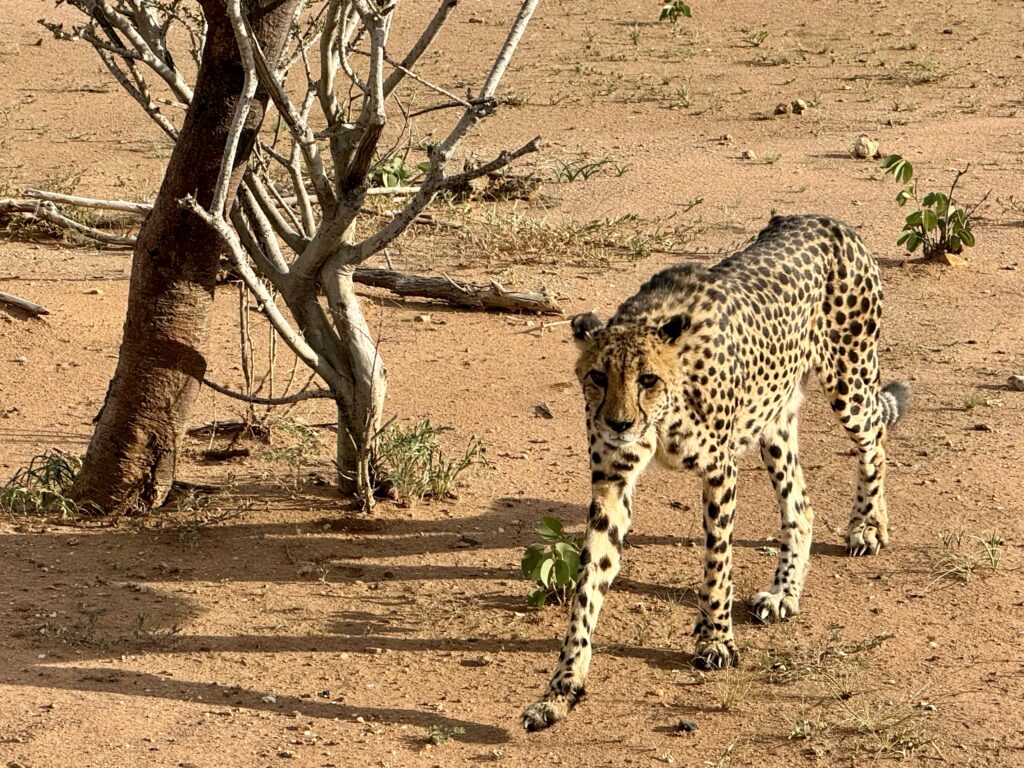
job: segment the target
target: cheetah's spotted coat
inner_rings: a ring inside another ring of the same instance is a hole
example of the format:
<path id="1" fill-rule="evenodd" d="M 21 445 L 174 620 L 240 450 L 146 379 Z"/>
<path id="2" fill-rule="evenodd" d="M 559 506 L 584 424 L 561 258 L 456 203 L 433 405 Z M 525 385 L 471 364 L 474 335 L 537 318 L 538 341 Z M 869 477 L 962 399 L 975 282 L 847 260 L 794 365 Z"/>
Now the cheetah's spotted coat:
<path id="1" fill-rule="evenodd" d="M 797 417 L 803 377 L 814 369 L 833 409 L 858 447 L 859 467 L 855 499 L 845 539 L 850 555 L 874 554 L 889 541 L 884 491 L 886 430 L 905 413 L 910 391 L 898 381 L 880 390 L 877 351 L 882 292 L 877 265 L 856 233 L 844 223 L 822 216 L 774 217 L 752 245 L 709 268 L 684 264 L 658 273 L 627 301 L 603 328 L 593 313 L 576 317 L 572 327 L 582 350 L 576 369 L 584 389 L 592 473 L 592 499 L 570 624 L 553 677 L 541 700 L 523 712 L 524 727 L 535 731 L 562 719 L 582 696 L 591 657 L 591 638 L 604 598 L 619 569 L 623 538 L 630 527 L 634 483 L 653 457 L 669 467 L 699 470 L 702 476 L 706 544 L 703 579 L 698 591 L 700 613 L 695 626 L 697 662 L 716 669 L 738 662 L 731 621 L 733 600 L 731 539 L 736 501 L 736 456 L 756 441 L 777 494 L 781 517 L 780 556 L 771 589 L 751 597 L 751 612 L 763 622 L 782 620 L 797 613 L 810 551 L 813 516 L 797 454 Z"/>

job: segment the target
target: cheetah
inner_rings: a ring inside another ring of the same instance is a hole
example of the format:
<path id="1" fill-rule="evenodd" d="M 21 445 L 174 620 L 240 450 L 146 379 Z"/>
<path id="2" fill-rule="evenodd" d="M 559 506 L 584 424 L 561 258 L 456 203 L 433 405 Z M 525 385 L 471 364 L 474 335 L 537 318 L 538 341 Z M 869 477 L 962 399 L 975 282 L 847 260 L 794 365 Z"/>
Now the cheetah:
<path id="1" fill-rule="evenodd" d="M 814 516 L 798 458 L 797 418 L 805 378 L 814 371 L 832 408 L 858 448 L 859 460 L 855 499 L 846 534 L 846 548 L 852 557 L 876 553 L 888 543 L 888 518 L 884 490 L 886 433 L 909 408 L 910 388 L 897 380 L 880 389 L 877 348 L 883 296 L 878 267 L 855 230 L 837 220 L 820 215 L 774 216 L 752 244 L 711 267 L 680 265 L 656 274 L 603 325 L 592 312 L 575 317 L 571 326 L 581 352 L 575 369 L 584 393 L 592 481 L 592 497 L 569 624 L 555 672 L 542 698 L 522 713 L 526 730 L 541 730 L 564 718 L 583 695 L 592 653 L 591 636 L 612 581 L 619 571 L 623 539 L 630 527 L 635 483 L 652 458 L 671 468 L 697 470 L 703 479 L 704 569 L 698 592 L 695 664 L 712 670 L 739 662 L 733 634 L 732 533 L 736 504 L 737 456 L 755 441 L 776 493 L 781 520 L 780 553 L 772 586 L 750 598 L 750 611 L 759 622 L 783 621 L 799 613 L 801 590 L 808 567 Z"/>

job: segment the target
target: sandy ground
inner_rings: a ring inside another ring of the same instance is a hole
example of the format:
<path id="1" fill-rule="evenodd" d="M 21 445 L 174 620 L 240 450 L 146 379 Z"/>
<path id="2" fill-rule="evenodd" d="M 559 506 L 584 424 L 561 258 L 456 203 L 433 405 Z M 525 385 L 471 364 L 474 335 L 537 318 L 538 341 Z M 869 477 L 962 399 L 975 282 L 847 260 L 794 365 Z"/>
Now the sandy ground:
<path id="1" fill-rule="evenodd" d="M 640 259 L 626 249 L 579 253 L 540 238 L 535 249 L 481 248 L 413 232 L 392 254 L 400 266 L 557 291 L 568 311 L 610 311 L 655 270 L 682 260 L 713 261 L 757 232 L 772 211 L 829 213 L 856 225 L 883 266 L 887 296 L 882 376 L 912 382 L 917 408 L 890 440 L 892 545 L 876 558 L 847 559 L 841 546 L 855 476 L 850 444 L 815 391 L 803 409 L 802 454 L 818 516 L 817 542 L 799 619 L 764 629 L 736 616 L 744 663 L 736 672 L 703 675 L 688 663 L 701 542 L 697 478 L 652 470 L 643 478 L 624 571 L 603 612 L 587 699 L 565 723 L 540 734 L 523 733 L 517 716 L 545 685 L 565 626 L 564 610 L 528 610 L 517 562 L 541 516 L 555 514 L 580 530 L 588 497 L 581 405 L 566 328 L 523 334 L 537 319 L 463 312 L 376 297 L 367 306 L 390 371 L 389 415 L 452 427 L 445 444 L 457 451 L 475 434 L 485 442 L 489 463 L 467 473 L 457 501 L 380 506 L 367 518 L 311 477 L 330 469 L 326 450 L 299 465 L 267 450 L 292 445 L 284 429 L 246 458 L 214 465 L 200 460 L 197 440 L 182 478 L 227 484 L 209 507 L 229 516 L 214 525 L 191 525 L 203 512 L 90 528 L 0 519 L 0 766 L 383 766 L 526 765 L 851 766 L 904 757 L 912 764 L 1024 766 L 1024 582 L 1022 578 L 1024 394 L 1006 389 L 1007 375 L 1024 372 L 1024 213 L 1021 202 L 1024 69 L 1019 2 L 969 2 L 943 8 L 927 2 L 700 4 L 678 30 L 654 23 L 657 3 L 595 3 L 544 2 L 506 84 L 517 99 L 482 126 L 469 143 L 482 157 L 542 134 L 546 150 L 532 165 L 547 180 L 538 201 L 469 210 L 493 217 L 498 238 L 521 213 L 552 228 L 633 213 L 649 228 L 683 226 L 688 232 Z M 47 447 L 83 452 L 114 366 L 126 300 L 129 255 L 69 243 L 14 238 L 0 243 L 0 288 L 48 305 L 51 315 L 34 321 L 0 311 L 0 472 L 5 478 Z M 0 181 L 10 190 L 76 178 L 82 195 L 140 197 L 155 191 L 168 148 L 84 46 L 54 43 L 34 20 L 54 12 L 49 3 L 0 0 Z M 956 168 L 972 165 L 961 192 L 970 201 L 990 190 L 965 267 L 945 268 L 911 263 L 895 244 L 902 222 L 894 183 L 848 150 L 862 131 L 914 162 L 924 187 L 945 187 Z M 742 459 L 735 578 L 744 598 L 769 583 L 776 521 L 769 483 L 753 454 Z M 456 89 L 477 79 L 513 11 L 466 0 L 423 71 Z M 218 299 L 210 367 L 217 380 L 238 385 L 236 289 L 226 287 Z M 625 172 L 559 185 L 553 171 L 580 151 L 626 164 Z M 237 403 L 203 392 L 194 423 L 242 413 Z M 288 418 L 314 424 L 334 419 L 325 406 L 302 404 Z M 770 116 L 777 104 L 799 98 L 811 105 L 802 115 Z M 428 5 L 411 9 L 395 39 L 408 40 Z M 981 540 L 997 540 L 998 567 L 982 554 Z M 677 732 L 680 719 L 697 723 L 693 733 Z M 428 746 L 431 726 L 448 739 Z M 261 350 L 267 328 L 253 321 Z"/>

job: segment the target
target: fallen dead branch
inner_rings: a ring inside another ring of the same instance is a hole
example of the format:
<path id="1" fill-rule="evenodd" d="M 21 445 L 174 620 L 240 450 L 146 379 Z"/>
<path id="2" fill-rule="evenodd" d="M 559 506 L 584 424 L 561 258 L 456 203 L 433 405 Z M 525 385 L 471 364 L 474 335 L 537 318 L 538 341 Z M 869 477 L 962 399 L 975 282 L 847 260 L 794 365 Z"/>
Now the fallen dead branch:
<path id="1" fill-rule="evenodd" d="M 487 286 L 457 281 L 447 276 L 439 278 L 408 275 L 391 270 L 367 268 L 357 268 L 354 275 L 354 281 L 367 286 L 384 288 L 401 296 L 435 299 L 460 307 L 479 309 L 522 312 L 535 312 L 543 314 L 563 314 L 553 295 L 545 290 L 538 292 L 518 292 L 509 290 L 493 279 Z"/>
<path id="2" fill-rule="evenodd" d="M 132 247 L 135 242 L 135 237 L 112 234 L 80 223 L 62 214 L 56 204 L 45 200 L 11 199 L 5 198 L 0 200 L 0 215 L 9 214 L 18 214 L 29 222 L 44 221 L 56 226 L 72 230 L 79 234 L 102 243 L 109 245 Z"/>
<path id="3" fill-rule="evenodd" d="M 0 303 L 7 304 L 18 308 L 34 316 L 46 315 L 49 314 L 49 310 L 43 306 L 22 298 L 4 292 L 0 292 Z"/>

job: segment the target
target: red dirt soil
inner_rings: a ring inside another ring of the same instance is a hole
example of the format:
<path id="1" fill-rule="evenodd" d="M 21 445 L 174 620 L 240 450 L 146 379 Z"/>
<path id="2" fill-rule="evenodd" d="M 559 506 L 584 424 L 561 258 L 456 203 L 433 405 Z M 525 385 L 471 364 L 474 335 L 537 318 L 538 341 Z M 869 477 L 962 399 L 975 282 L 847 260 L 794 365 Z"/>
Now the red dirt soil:
<path id="1" fill-rule="evenodd" d="M 912 383 L 916 409 L 889 439 L 891 545 L 878 556 L 851 560 L 841 547 L 856 471 L 851 445 L 815 390 L 804 405 L 801 448 L 818 522 L 802 615 L 783 626 L 757 627 L 738 609 L 736 634 L 744 656 L 738 671 L 705 675 L 690 667 L 693 588 L 702 567 L 696 477 L 651 469 L 640 484 L 624 570 L 602 613 L 587 697 L 566 722 L 540 734 L 523 733 L 518 715 L 543 691 L 567 621 L 561 608 L 527 609 L 517 564 L 541 517 L 553 513 L 580 531 L 589 497 L 581 402 L 566 325 L 539 331 L 539 318 L 479 314 L 376 296 L 366 304 L 390 372 L 389 416 L 450 426 L 444 442 L 454 452 L 481 436 L 490 462 L 465 474 L 458 500 L 381 506 L 365 516 L 312 476 L 330 472 L 329 450 L 302 467 L 254 442 L 251 457 L 214 465 L 198 458 L 206 443 L 194 440 L 181 479 L 230 485 L 209 504 L 230 517 L 206 526 L 175 524 L 169 515 L 99 527 L 61 526 L 25 518 L 0 518 L 0 766 L 381 766 L 532 765 L 849 766 L 905 757 L 910 764 L 1024 766 L 1024 556 L 1024 393 L 1007 389 L 1007 376 L 1024 373 L 1024 209 L 1020 197 L 1024 96 L 1021 4 L 989 1 L 943 7 L 927 2 L 700 3 L 677 30 L 655 22 L 658 2 L 542 3 L 505 84 L 516 98 L 467 141 L 482 158 L 542 134 L 545 154 L 535 162 L 548 203 L 519 204 L 518 210 L 558 226 L 633 213 L 652 223 L 700 223 L 686 241 L 636 260 L 620 248 L 590 261 L 546 253 L 449 255 L 413 232 L 391 254 L 400 267 L 556 290 L 567 310 L 609 313 L 652 272 L 681 260 L 713 261 L 755 234 L 773 211 L 833 214 L 856 227 L 882 264 L 887 298 L 882 347 L 883 376 Z M 13 238 L 0 243 L 0 289 L 45 304 L 52 314 L 34 321 L 0 309 L 0 480 L 50 446 L 83 453 L 114 367 L 126 302 L 129 254 L 63 242 Z M 66 9 L 7 0 L 0 11 L 0 177 L 11 190 L 80 175 L 79 194 L 131 198 L 153 193 L 168 148 L 85 45 L 56 43 L 35 21 L 39 16 L 70 18 Z M 964 267 L 914 264 L 895 244 L 906 211 L 894 205 L 897 184 L 848 150 L 861 132 L 914 162 L 923 188 L 942 188 L 970 162 L 960 193 L 968 202 L 991 190 Z M 463 0 L 423 72 L 453 88 L 477 81 L 503 36 L 514 5 Z M 769 484 L 755 454 L 742 458 L 734 576 L 743 599 L 770 582 L 777 520 Z M 226 286 L 219 295 L 210 357 L 212 378 L 238 387 L 237 292 Z M 628 164 L 625 173 L 559 185 L 552 169 L 579 150 Z M 241 405 L 203 390 L 193 422 L 242 414 Z M 400 10 L 395 33 L 400 49 L 434 4 Z M 328 406 L 312 400 L 289 415 L 311 425 L 335 419 Z M 811 104 L 804 114 L 770 117 L 776 105 L 799 98 Z M 981 541 L 999 536 L 999 567 L 983 556 Z M 679 720 L 695 721 L 696 732 L 677 733 Z M 261 348 L 267 326 L 252 320 Z M 279 429 L 270 448 L 290 444 Z M 291 359 L 276 367 L 283 384 Z"/>

